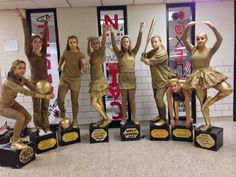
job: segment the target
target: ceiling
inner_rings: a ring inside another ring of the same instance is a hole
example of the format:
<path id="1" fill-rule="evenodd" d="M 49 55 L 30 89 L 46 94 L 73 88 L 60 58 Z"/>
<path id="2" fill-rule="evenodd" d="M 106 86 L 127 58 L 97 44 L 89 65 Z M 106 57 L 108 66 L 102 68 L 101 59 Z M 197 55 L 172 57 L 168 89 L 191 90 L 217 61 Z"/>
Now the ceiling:
<path id="1" fill-rule="evenodd" d="M 5 9 L 14 9 L 18 8 L 22 9 L 26 9 L 47 8 L 69 8 L 80 7 L 99 6 L 103 6 L 124 5 L 131 5 L 150 4 L 167 3 L 194 2 L 198 2 L 227 1 L 234 1 L 232 0 L 0 0 L 0 9 L 4 10 Z"/>

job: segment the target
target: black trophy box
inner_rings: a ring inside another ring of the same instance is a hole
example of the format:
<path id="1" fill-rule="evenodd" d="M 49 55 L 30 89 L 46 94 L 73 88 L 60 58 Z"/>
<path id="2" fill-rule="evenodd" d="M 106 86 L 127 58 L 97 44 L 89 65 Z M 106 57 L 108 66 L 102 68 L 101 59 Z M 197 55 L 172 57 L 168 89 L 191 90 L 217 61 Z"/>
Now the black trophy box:
<path id="1" fill-rule="evenodd" d="M 155 123 L 156 122 L 150 121 L 150 140 L 154 140 L 152 141 L 157 140 L 157 141 L 161 140 L 159 141 L 165 140 L 169 140 L 170 138 L 170 129 L 168 124 L 165 124 L 161 126 L 156 126 Z"/>
<path id="2" fill-rule="evenodd" d="M 125 125 L 121 125 L 120 130 L 120 134 L 122 142 L 123 141 L 129 141 L 140 140 L 140 125 L 137 125 L 128 120 L 127 121 Z"/>
<path id="3" fill-rule="evenodd" d="M 177 141 L 183 141 L 192 142 L 193 140 L 193 128 L 192 123 L 189 128 L 186 128 L 186 122 L 184 121 L 179 120 L 177 125 L 173 128 L 171 130 L 171 134 L 172 140 Z"/>
<path id="4" fill-rule="evenodd" d="M 7 167 L 17 168 L 17 169 L 21 168 L 32 161 L 36 159 L 33 145 L 31 142 L 28 142 L 28 148 L 25 148 L 21 150 L 14 150 L 10 148 L 10 143 L 0 148 L 0 166 Z"/>
<path id="5" fill-rule="evenodd" d="M 61 127 L 59 127 L 57 132 L 58 142 L 59 145 L 62 146 L 78 143 L 81 141 L 80 135 L 80 131 L 79 127 L 77 128 L 71 128 L 63 130 Z"/>
<path id="6" fill-rule="evenodd" d="M 108 126 L 104 127 L 95 127 L 94 128 L 93 123 L 90 123 L 89 127 L 90 139 L 90 143 L 98 143 L 107 142 L 109 141 L 109 137 Z"/>
<path id="7" fill-rule="evenodd" d="M 205 149 L 216 151 L 222 146 L 223 146 L 223 128 L 214 126 L 210 129 L 206 131 L 201 131 L 200 128 L 201 126 L 195 129 L 195 138 L 194 143 L 196 147 L 204 148 Z"/>
<path id="8" fill-rule="evenodd" d="M 38 154 L 52 150 L 57 148 L 57 142 L 56 133 L 54 132 L 50 133 L 52 134 L 43 135 L 45 136 L 40 136 L 39 137 L 38 132 L 31 132 L 30 135 L 30 142 L 31 140 L 34 146 L 35 152 L 36 153 Z"/>

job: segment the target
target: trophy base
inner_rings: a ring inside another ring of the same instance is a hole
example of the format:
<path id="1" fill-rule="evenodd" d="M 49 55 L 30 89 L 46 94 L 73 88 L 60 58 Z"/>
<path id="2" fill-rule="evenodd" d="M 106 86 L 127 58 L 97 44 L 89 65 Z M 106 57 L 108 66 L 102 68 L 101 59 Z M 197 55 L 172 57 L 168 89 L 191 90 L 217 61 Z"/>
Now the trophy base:
<path id="1" fill-rule="evenodd" d="M 150 140 L 156 141 L 160 141 L 169 140 L 170 138 L 170 129 L 168 124 L 165 124 L 161 126 L 156 126 L 155 123 L 156 122 L 150 121 Z"/>
<path id="2" fill-rule="evenodd" d="M 1 148 L 0 149 L 0 166 L 7 167 L 17 168 L 17 169 L 21 168 L 32 161 L 36 159 L 33 145 L 31 142 L 28 142 L 28 148 L 26 148 L 19 150 L 15 150 L 10 148 L 10 143 L 6 145 Z"/>
<path id="3" fill-rule="evenodd" d="M 89 127 L 90 139 L 90 143 L 98 143 L 109 142 L 109 139 L 108 126 L 104 127 L 100 128 L 102 127 L 95 127 L 94 128 L 93 123 L 90 123 Z"/>
<path id="4" fill-rule="evenodd" d="M 201 126 L 195 129 L 195 138 L 194 143 L 196 147 L 202 148 L 210 150 L 217 151 L 222 145 L 223 147 L 223 128 L 214 126 L 210 129 L 206 131 L 201 131 L 200 128 Z"/>
<path id="5" fill-rule="evenodd" d="M 178 126 L 177 124 L 174 128 L 171 129 L 171 134 L 172 140 L 177 141 L 183 141 L 192 142 L 193 140 L 193 128 L 191 123 L 190 128 L 186 128 L 185 125 L 185 121 L 183 121 L 179 120 Z"/>
<path id="6" fill-rule="evenodd" d="M 54 132 L 50 134 L 42 136 L 39 136 L 37 132 L 31 132 L 30 135 L 30 142 L 31 140 L 34 146 L 35 152 L 36 153 L 38 154 L 52 150 L 57 148 L 57 142 L 56 133 Z"/>
<path id="7" fill-rule="evenodd" d="M 137 125 L 132 122 L 129 120 L 128 119 L 125 125 L 121 125 L 120 130 L 120 134 L 122 142 L 123 141 L 129 141 L 140 140 L 140 125 Z"/>
<path id="8" fill-rule="evenodd" d="M 79 127 L 77 128 L 71 128 L 64 130 L 63 129 L 59 127 L 57 132 L 58 140 L 59 145 L 62 146 L 78 143 L 81 141 L 80 136 L 80 131 Z"/>

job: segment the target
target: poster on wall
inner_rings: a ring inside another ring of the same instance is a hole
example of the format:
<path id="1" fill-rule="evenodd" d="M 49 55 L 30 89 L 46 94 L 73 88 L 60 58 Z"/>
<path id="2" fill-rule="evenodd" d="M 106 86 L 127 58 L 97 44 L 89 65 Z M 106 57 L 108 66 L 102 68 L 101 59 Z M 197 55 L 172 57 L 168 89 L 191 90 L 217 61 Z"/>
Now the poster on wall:
<path id="1" fill-rule="evenodd" d="M 26 10 L 26 14 L 28 22 L 29 25 L 30 23 L 30 30 L 33 36 L 35 34 L 39 35 L 43 34 L 44 24 L 44 23 L 48 16 L 52 16 L 52 20 L 48 22 L 48 29 L 47 50 L 47 55 L 46 53 L 47 61 L 47 66 L 49 78 L 50 82 L 52 86 L 52 91 L 55 96 L 54 99 L 50 99 L 49 112 L 49 120 L 50 124 L 57 124 L 59 120 L 59 110 L 57 106 L 56 96 L 57 94 L 59 82 L 59 74 L 57 70 L 58 66 L 59 51 L 58 36 L 57 27 L 56 14 L 56 10 L 54 9 L 37 9 L 33 10 Z"/>
<path id="2" fill-rule="evenodd" d="M 191 58 L 189 54 L 182 41 L 182 37 L 184 32 L 185 25 L 191 21 L 195 21 L 195 4 L 193 3 L 178 3 L 176 4 L 167 4 L 167 28 L 168 32 L 167 35 L 167 45 L 169 56 L 169 65 L 171 69 L 176 75 L 179 79 L 185 80 L 191 73 Z M 195 123 L 196 118 L 195 95 L 193 95 L 191 100 L 192 112 L 192 117 Z M 183 103 L 181 103 L 179 109 L 179 113 L 180 119 L 185 119 L 185 108 Z M 191 28 L 190 32 L 188 35 L 188 37 L 191 43 L 194 43 L 194 32 L 195 34 L 194 28 Z"/>
<path id="3" fill-rule="evenodd" d="M 107 32 L 106 56 L 106 61 L 104 64 L 104 73 L 109 84 L 108 91 L 108 92 L 104 99 L 105 103 L 106 112 L 108 116 L 112 118 L 113 122 L 112 121 L 111 127 L 117 127 L 122 117 L 121 106 L 121 94 L 119 89 L 118 88 L 118 81 L 119 71 L 120 73 L 119 67 L 118 60 L 113 50 L 111 40 L 110 31 Z M 126 10 L 126 6 L 114 6 L 110 7 L 99 7 L 97 8 L 98 16 L 98 20 L 99 36 L 101 36 L 102 26 L 103 22 L 107 25 L 111 25 L 116 38 L 117 44 L 117 46 L 120 46 L 120 41 L 121 37 L 127 33 Z M 127 106 L 126 113 L 129 119 L 129 114 L 130 116 L 128 105 Z"/>

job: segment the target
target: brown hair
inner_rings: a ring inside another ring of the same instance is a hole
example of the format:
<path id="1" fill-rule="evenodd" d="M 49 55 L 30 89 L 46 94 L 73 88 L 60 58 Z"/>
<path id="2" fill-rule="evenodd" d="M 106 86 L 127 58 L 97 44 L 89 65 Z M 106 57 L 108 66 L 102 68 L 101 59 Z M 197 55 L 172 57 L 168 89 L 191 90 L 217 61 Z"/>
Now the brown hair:
<path id="1" fill-rule="evenodd" d="M 31 38 L 31 43 L 35 40 L 33 39 L 39 38 L 42 42 L 42 40 L 41 36 L 37 35 L 33 35 Z"/>
<path id="2" fill-rule="evenodd" d="M 121 40 L 120 44 L 121 46 L 121 56 L 120 54 L 121 58 L 124 54 L 125 52 L 125 50 L 122 45 L 122 41 L 126 38 L 129 39 L 130 45 L 127 52 L 128 52 L 129 55 L 132 56 L 131 45 L 131 41 L 129 36 L 126 35 L 122 37 Z"/>
<path id="3" fill-rule="evenodd" d="M 70 38 L 71 39 L 75 39 L 77 43 L 77 48 L 79 51 L 78 42 L 78 37 L 74 35 L 72 35 L 68 37 L 67 41 L 66 50 L 70 50 L 69 43 Z"/>

